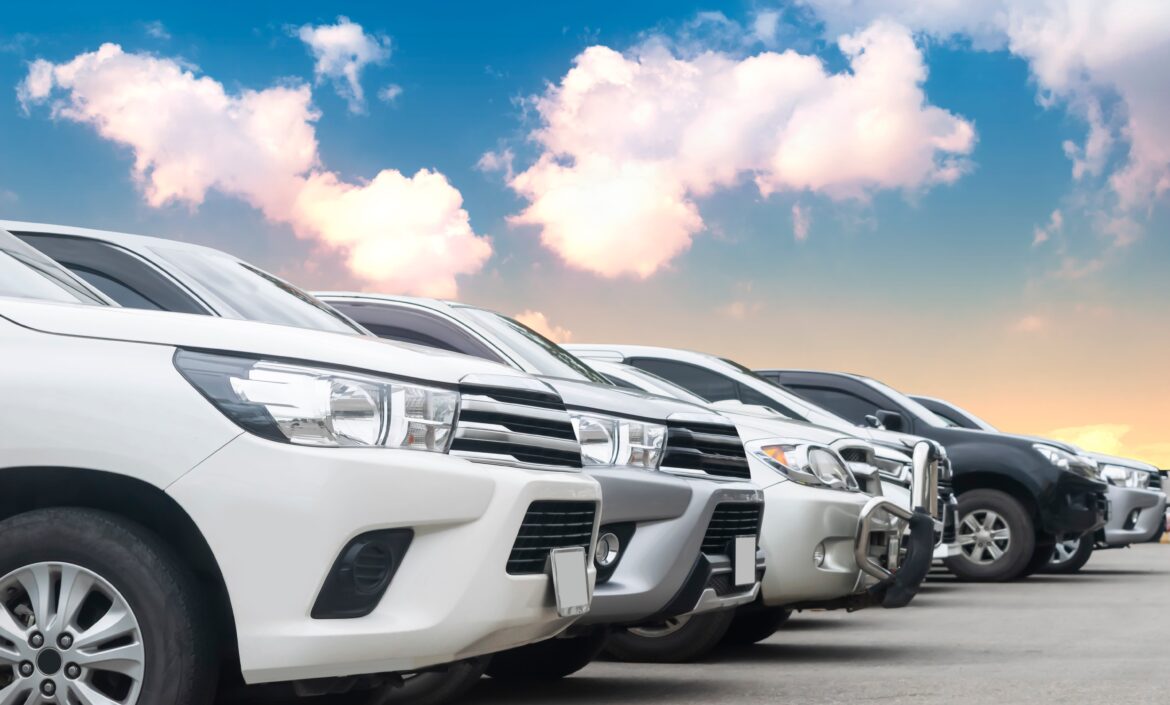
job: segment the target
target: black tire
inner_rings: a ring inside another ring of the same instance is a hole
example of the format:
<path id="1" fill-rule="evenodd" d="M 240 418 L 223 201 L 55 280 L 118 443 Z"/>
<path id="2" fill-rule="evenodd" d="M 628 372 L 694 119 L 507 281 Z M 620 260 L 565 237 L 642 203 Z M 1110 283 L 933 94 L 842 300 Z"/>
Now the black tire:
<path id="1" fill-rule="evenodd" d="M 582 669 L 597 657 L 606 645 L 608 631 L 599 627 L 579 636 L 552 639 L 494 654 L 487 669 L 487 675 L 494 679 L 515 681 L 552 680 L 563 678 Z"/>
<path id="2" fill-rule="evenodd" d="M 1033 554 L 1020 578 L 1025 578 L 1045 570 L 1052 558 L 1055 547 L 1055 538 L 1048 534 L 1041 534 L 1037 536 Z"/>
<path id="3" fill-rule="evenodd" d="M 679 663 L 697 660 L 712 651 L 724 637 L 734 618 L 735 610 L 722 610 L 675 619 L 686 620 L 682 625 L 653 637 L 648 634 L 666 627 L 667 623 L 640 630 L 630 628 L 620 629 L 611 633 L 604 651 L 617 660 L 630 662 Z"/>
<path id="4" fill-rule="evenodd" d="M 368 698 L 363 698 L 363 705 L 395 705 L 399 704 L 422 705 L 438 705 L 452 701 L 465 694 L 478 683 L 491 659 L 487 656 L 453 663 L 441 670 L 432 671 L 406 676 L 400 685 L 387 686 Z"/>
<path id="5" fill-rule="evenodd" d="M 0 522 L 0 582 L 16 571 L 42 563 L 78 566 L 95 575 L 114 589 L 136 618 L 143 648 L 143 673 L 137 705 L 206 705 L 215 695 L 217 669 L 209 619 L 191 573 L 157 537 L 143 527 L 110 513 L 78 508 L 54 508 L 27 512 Z M 70 651 L 61 648 L 60 654 L 67 662 Z"/>
<path id="6" fill-rule="evenodd" d="M 763 641 L 773 635 L 789 618 L 792 610 L 777 607 L 767 608 L 757 608 L 738 610 L 723 640 L 724 644 L 747 646 Z"/>
<path id="7" fill-rule="evenodd" d="M 948 570 L 961 580 L 976 582 L 1001 582 L 1013 580 L 1023 576 L 1035 552 L 1036 540 L 1034 525 L 1030 514 L 1020 502 L 1010 495 L 997 490 L 979 489 L 962 493 L 959 498 L 959 526 L 960 554 L 944 560 Z M 1011 533 L 1006 545 L 1002 542 L 996 544 L 1002 555 L 996 558 L 987 558 L 993 553 L 962 543 L 969 519 L 977 524 L 979 519 L 995 514 Z M 981 563 L 968 557 L 968 551 L 978 551 L 985 562 Z"/>
<path id="8" fill-rule="evenodd" d="M 1048 574 L 1074 574 L 1080 571 L 1091 557 L 1094 549 L 1094 537 L 1091 533 L 1080 537 L 1078 545 L 1069 558 L 1063 561 L 1059 560 L 1058 555 L 1053 555 L 1042 570 Z"/>

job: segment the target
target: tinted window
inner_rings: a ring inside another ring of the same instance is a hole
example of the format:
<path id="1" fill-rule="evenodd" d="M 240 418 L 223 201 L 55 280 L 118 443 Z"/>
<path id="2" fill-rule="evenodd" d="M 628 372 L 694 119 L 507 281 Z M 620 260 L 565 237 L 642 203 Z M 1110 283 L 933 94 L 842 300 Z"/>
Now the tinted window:
<path id="1" fill-rule="evenodd" d="M 771 408 L 792 419 L 803 421 L 809 420 L 788 406 L 782 404 L 772 397 L 766 396 L 745 385 L 740 382 L 739 389 L 740 401 L 746 404 L 763 406 Z"/>
<path id="2" fill-rule="evenodd" d="M 19 237 L 84 279 L 124 307 L 188 313 L 207 313 L 206 308 L 188 291 L 179 286 L 166 275 L 122 247 L 98 240 L 61 235 L 37 233 L 18 233 Z"/>
<path id="3" fill-rule="evenodd" d="M 415 309 L 385 303 L 367 302 L 338 302 L 330 302 L 334 308 L 345 314 L 381 338 L 410 343 L 471 355 L 495 362 L 503 362 L 491 349 L 452 323 L 442 319 L 439 315 Z"/>
<path id="4" fill-rule="evenodd" d="M 123 307 L 138 309 L 155 310 L 163 310 L 161 307 L 135 290 L 128 287 L 122 283 L 102 274 L 75 268 L 71 270 L 82 279 L 89 283 Z"/>
<path id="5" fill-rule="evenodd" d="M 93 304 L 106 304 L 104 299 L 46 256 L 6 232 L 0 230 L 0 296 L 5 296 L 59 302 Z"/>
<path id="6" fill-rule="evenodd" d="M 489 335 L 499 339 L 540 375 L 562 378 L 583 380 L 606 385 L 612 384 L 608 380 L 572 354 L 520 322 L 494 312 L 470 307 L 459 307 L 459 311 L 465 314 L 488 331 Z"/>
<path id="7" fill-rule="evenodd" d="M 720 374 L 695 365 L 675 361 L 652 358 L 636 358 L 628 360 L 628 364 L 656 375 L 682 387 L 710 402 L 738 399 L 737 383 L 731 379 Z"/>
<path id="8" fill-rule="evenodd" d="M 305 292 L 275 277 L 225 254 L 210 250 L 171 248 L 151 248 L 165 260 L 185 275 L 212 299 L 211 304 L 222 316 L 331 332 L 365 334 L 362 330 L 349 322 L 346 318 Z"/>
<path id="9" fill-rule="evenodd" d="M 821 387 L 796 385 L 789 383 L 787 386 L 814 403 L 825 408 L 857 425 L 867 425 L 865 419 L 866 415 L 875 415 L 878 409 L 877 405 L 852 394 L 832 389 Z"/>

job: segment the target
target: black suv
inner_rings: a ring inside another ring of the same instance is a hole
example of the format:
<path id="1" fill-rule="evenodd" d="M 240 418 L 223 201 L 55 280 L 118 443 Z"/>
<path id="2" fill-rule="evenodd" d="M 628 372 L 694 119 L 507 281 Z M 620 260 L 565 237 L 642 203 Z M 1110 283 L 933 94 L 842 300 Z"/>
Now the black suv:
<path id="1" fill-rule="evenodd" d="M 1004 581 L 1028 575 L 1047 565 L 1057 538 L 1083 535 L 1105 525 L 1108 509 L 1105 486 L 1094 462 L 1077 454 L 1074 448 L 1055 442 L 979 430 L 955 428 L 916 401 L 878 381 L 859 375 L 813 371 L 768 369 L 756 371 L 760 376 L 860 425 L 877 426 L 930 438 L 944 445 L 952 467 L 955 491 L 959 494 L 959 531 L 960 555 L 947 559 L 947 567 L 958 576 L 967 580 Z"/>

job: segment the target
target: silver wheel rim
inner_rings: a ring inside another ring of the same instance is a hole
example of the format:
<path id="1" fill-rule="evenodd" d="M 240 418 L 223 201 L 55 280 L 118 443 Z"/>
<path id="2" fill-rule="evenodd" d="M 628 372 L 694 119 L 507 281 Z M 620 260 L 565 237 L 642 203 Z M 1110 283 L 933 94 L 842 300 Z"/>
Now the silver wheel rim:
<path id="1" fill-rule="evenodd" d="M 1060 565 L 1069 562 L 1075 555 L 1080 547 L 1081 537 L 1076 537 L 1072 538 L 1058 540 L 1055 545 L 1053 557 L 1050 561 L 1052 565 Z"/>
<path id="2" fill-rule="evenodd" d="M 690 620 L 690 615 L 684 615 L 669 618 L 659 624 L 640 627 L 632 627 L 627 630 L 631 635 L 648 638 L 659 638 L 667 636 L 681 630 Z"/>
<path id="3" fill-rule="evenodd" d="M 88 569 L 68 563 L 45 562 L 25 566 L 0 578 L 0 705 L 132 705 L 138 702 L 145 668 L 145 652 L 140 624 L 126 600 L 108 581 Z"/>
<path id="4" fill-rule="evenodd" d="M 976 564 L 989 565 L 1001 559 L 1009 550 L 1011 543 L 1011 531 L 1005 519 L 995 511 L 987 509 L 977 509 L 965 515 L 960 523 L 958 534 L 958 542 L 965 557 Z"/>

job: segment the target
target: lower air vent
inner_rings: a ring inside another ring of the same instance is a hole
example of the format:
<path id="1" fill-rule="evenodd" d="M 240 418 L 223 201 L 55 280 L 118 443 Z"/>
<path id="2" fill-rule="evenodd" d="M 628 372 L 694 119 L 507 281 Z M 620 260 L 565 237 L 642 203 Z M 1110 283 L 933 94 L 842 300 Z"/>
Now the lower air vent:
<path id="1" fill-rule="evenodd" d="M 567 501 L 539 501 L 531 504 L 524 518 L 507 563 L 507 573 L 515 575 L 544 573 L 548 556 L 552 550 L 558 548 L 581 547 L 589 554 L 597 508 L 596 503 Z"/>
<path id="2" fill-rule="evenodd" d="M 763 507 L 762 503 L 744 503 L 722 503 L 716 506 L 702 544 L 702 552 L 711 555 L 730 555 L 732 541 L 737 537 L 750 535 L 759 536 Z"/>
<path id="3" fill-rule="evenodd" d="M 475 385 L 462 385 L 460 411 L 451 448 L 452 454 L 483 462 L 549 469 L 577 469 L 581 467 L 581 452 L 569 416 L 559 396 L 551 392 L 546 393 L 527 390 Z"/>
<path id="4" fill-rule="evenodd" d="M 743 444 L 734 426 L 690 422 L 668 421 L 668 435 L 662 467 L 667 470 L 701 471 L 714 476 L 741 479 L 750 479 L 750 470 Z"/>

